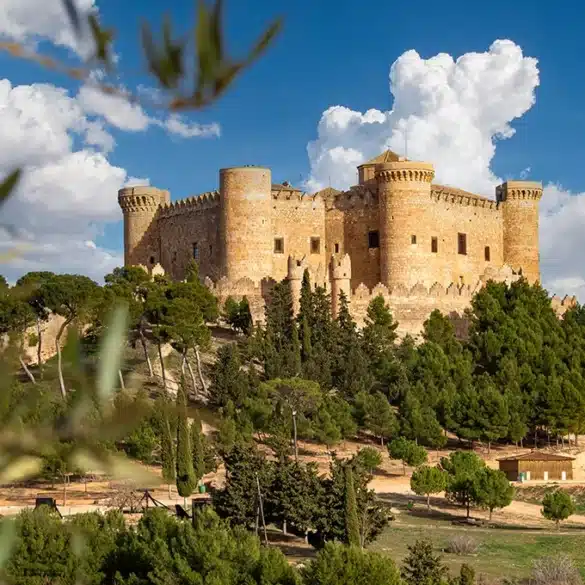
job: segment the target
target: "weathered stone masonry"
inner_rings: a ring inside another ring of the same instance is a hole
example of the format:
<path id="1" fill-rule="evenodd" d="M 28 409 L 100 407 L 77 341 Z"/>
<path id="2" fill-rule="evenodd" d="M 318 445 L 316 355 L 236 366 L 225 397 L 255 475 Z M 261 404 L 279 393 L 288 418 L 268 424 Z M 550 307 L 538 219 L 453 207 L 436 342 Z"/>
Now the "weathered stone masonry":
<path id="1" fill-rule="evenodd" d="M 285 183 L 273 184 L 269 168 L 237 167 L 220 170 L 219 190 L 172 203 L 168 191 L 143 186 L 120 190 L 119 201 L 124 213 L 125 265 L 142 265 L 150 272 L 165 272 L 181 280 L 191 259 L 198 260 L 201 275 L 221 299 L 248 296 L 256 319 L 263 319 L 265 302 L 273 283 L 288 276 L 296 308 L 303 271 L 309 269 L 314 283 L 325 287 L 331 292 L 334 312 L 340 290 L 348 295 L 353 316 L 362 324 L 369 301 L 380 293 L 385 297 L 399 323 L 399 332 L 417 334 L 430 311 L 436 308 L 451 316 L 460 327 L 464 327 L 462 316 L 474 293 L 490 279 L 510 282 L 524 276 L 531 282 L 539 281 L 538 217 L 542 186 L 537 182 L 509 181 L 497 187 L 495 200 L 433 182 L 435 170 L 430 163 L 410 161 L 388 151 L 358 167 L 359 184 L 342 193 L 331 188 L 309 195 Z M 561 313 L 574 302 L 573 298 L 555 301 Z"/>

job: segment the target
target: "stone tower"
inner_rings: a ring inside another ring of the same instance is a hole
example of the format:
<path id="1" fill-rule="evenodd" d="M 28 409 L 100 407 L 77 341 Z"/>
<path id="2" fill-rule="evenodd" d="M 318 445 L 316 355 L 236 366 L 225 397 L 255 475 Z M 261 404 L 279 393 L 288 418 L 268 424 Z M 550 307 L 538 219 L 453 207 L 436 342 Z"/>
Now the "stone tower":
<path id="1" fill-rule="evenodd" d="M 339 301 L 340 293 L 344 293 L 349 302 L 351 298 L 351 262 L 349 254 L 340 257 L 332 256 L 331 261 L 331 304 L 333 316 L 336 317 L 339 311 Z"/>
<path id="2" fill-rule="evenodd" d="M 306 255 L 299 259 L 293 256 L 288 256 L 288 264 L 287 277 L 290 287 L 293 305 L 293 311 L 294 315 L 297 315 L 300 309 L 300 300 L 302 284 L 304 273 L 307 268 Z"/>
<path id="3" fill-rule="evenodd" d="M 126 266 L 142 264 L 148 264 L 150 268 L 160 261 L 160 254 L 155 218 L 157 211 L 161 205 L 170 203 L 170 195 L 169 191 L 147 186 L 126 187 L 118 191 L 118 202 L 123 211 L 124 223 L 124 261 Z"/>
<path id="4" fill-rule="evenodd" d="M 272 273 L 273 238 L 271 220 L 272 213 L 271 180 L 271 170 L 259 167 L 234 167 L 220 170 L 220 230 L 222 241 L 221 274 L 232 282 L 247 277 L 256 283 Z"/>
<path id="5" fill-rule="evenodd" d="M 496 199 L 502 206 L 503 230 L 503 246 L 504 262 L 516 271 L 522 269 L 522 274 L 531 284 L 540 281 L 539 258 L 539 202 L 542 196 L 542 184 L 538 182 L 520 181 L 509 181 L 496 188 Z"/>
<path id="6" fill-rule="evenodd" d="M 380 217 L 380 266 L 381 282 L 391 289 L 398 285 L 410 288 L 418 282 L 424 281 L 429 268 L 425 257 L 417 253 L 416 241 L 411 241 L 426 223 L 431 191 L 431 183 L 434 177 L 434 169 L 432 164 L 406 160 L 400 160 L 395 162 L 387 162 L 376 165 L 375 175 L 378 185 Z"/>

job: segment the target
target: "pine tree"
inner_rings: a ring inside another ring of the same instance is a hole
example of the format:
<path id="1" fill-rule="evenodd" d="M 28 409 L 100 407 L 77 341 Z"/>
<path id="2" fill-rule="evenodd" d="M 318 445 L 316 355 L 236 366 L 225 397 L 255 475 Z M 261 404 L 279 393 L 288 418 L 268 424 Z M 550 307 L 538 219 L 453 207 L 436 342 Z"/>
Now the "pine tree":
<path id="1" fill-rule="evenodd" d="M 334 344 L 335 366 L 333 374 L 334 386 L 347 397 L 353 397 L 363 390 L 368 390 L 373 382 L 370 372 L 370 364 L 362 347 L 362 342 L 355 322 L 350 314 L 347 296 L 341 291 L 339 298 L 339 310 L 334 329 Z"/>
<path id="2" fill-rule="evenodd" d="M 190 439 L 189 425 L 187 417 L 187 400 L 184 380 L 182 377 L 177 393 L 177 411 L 178 415 L 177 436 L 176 475 L 176 484 L 179 495 L 185 498 L 192 494 L 196 484 L 196 480 L 193 468 L 193 456 L 191 448 Z"/>
<path id="3" fill-rule="evenodd" d="M 472 498 L 475 503 L 481 507 L 489 510 L 489 519 L 491 522 L 493 511 L 508 506 L 512 501 L 514 493 L 514 489 L 508 480 L 504 472 L 486 467 L 477 472 L 475 480 L 472 487 Z"/>
<path id="4" fill-rule="evenodd" d="M 249 392 L 249 379 L 245 372 L 243 371 L 238 348 L 234 342 L 223 346 L 219 349 L 217 359 L 211 372 L 210 402 L 214 406 L 224 409 L 230 400 L 237 407 L 241 407 Z"/>
<path id="5" fill-rule="evenodd" d="M 384 444 L 384 439 L 391 437 L 397 432 L 399 427 L 397 419 L 386 397 L 380 391 L 372 395 L 362 395 L 365 399 L 362 407 L 363 409 L 364 426 L 380 439 L 382 447 Z"/>
<path id="6" fill-rule="evenodd" d="M 239 309 L 239 304 L 233 297 L 229 296 L 225 300 L 222 312 L 222 317 L 224 321 L 228 324 L 235 330 L 237 322 Z"/>
<path id="7" fill-rule="evenodd" d="M 360 536 L 358 514 L 355 488 L 352 469 L 350 465 L 346 463 L 345 468 L 345 521 L 346 543 L 351 546 L 360 546 Z"/>
<path id="8" fill-rule="evenodd" d="M 434 555 L 433 550 L 432 542 L 426 538 L 422 540 L 417 540 L 414 545 L 408 546 L 409 553 L 403 561 L 402 572 L 403 581 L 407 585 L 444 585 L 448 570 L 442 563 L 441 557 Z"/>
<path id="9" fill-rule="evenodd" d="M 394 319 L 383 297 L 379 295 L 371 301 L 368 307 L 363 330 L 364 346 L 365 352 L 372 363 L 378 368 L 382 368 L 382 362 L 389 357 L 397 338 L 396 329 L 398 324 Z"/>
<path id="10" fill-rule="evenodd" d="M 432 467 L 424 465 L 414 471 L 412 475 L 410 484 L 413 492 L 418 495 L 425 495 L 427 498 L 427 509 L 430 510 L 430 498 L 431 494 L 439 493 L 445 489 L 446 483 L 446 477 L 444 472 L 437 467 Z"/>

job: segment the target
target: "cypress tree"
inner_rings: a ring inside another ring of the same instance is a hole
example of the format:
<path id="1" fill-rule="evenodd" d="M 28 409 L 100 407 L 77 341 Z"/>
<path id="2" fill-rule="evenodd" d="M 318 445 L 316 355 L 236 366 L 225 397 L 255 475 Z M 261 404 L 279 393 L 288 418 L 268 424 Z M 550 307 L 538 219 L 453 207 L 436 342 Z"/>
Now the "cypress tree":
<path id="1" fill-rule="evenodd" d="M 309 326 L 313 320 L 313 294 L 311 288 L 310 276 L 307 268 L 304 272 L 301 288 L 300 297 L 300 304 L 298 318 L 299 323 L 301 323 L 303 319 L 307 319 Z"/>
<path id="2" fill-rule="evenodd" d="M 240 302 L 239 307 L 239 314 L 238 325 L 244 335 L 248 336 L 252 334 L 253 330 L 253 320 L 250 307 L 249 301 L 245 295 Z"/>
<path id="3" fill-rule="evenodd" d="M 296 325 L 293 325 L 292 334 L 290 353 L 289 366 L 289 370 L 288 374 L 292 377 L 300 375 L 301 371 L 301 346 L 299 338 L 298 329 Z"/>
<path id="4" fill-rule="evenodd" d="M 195 486 L 195 478 L 190 440 L 189 427 L 187 417 L 187 404 L 184 378 L 181 378 L 176 400 L 178 417 L 177 434 L 176 478 L 176 484 L 179 495 L 185 498 L 191 495 Z"/>
<path id="5" fill-rule="evenodd" d="M 205 475 L 206 467 L 204 439 L 202 434 L 201 422 L 197 414 L 191 424 L 190 430 L 191 440 L 191 446 L 193 466 L 194 476 L 195 482 L 197 482 Z"/>
<path id="6" fill-rule="evenodd" d="M 310 357 L 312 353 L 311 328 L 307 317 L 303 317 L 301 322 L 302 344 L 301 348 L 302 350 L 302 356 L 303 362 L 306 362 Z"/>
<path id="7" fill-rule="evenodd" d="M 354 483 L 352 469 L 350 465 L 346 463 L 345 468 L 345 523 L 346 541 L 349 546 L 360 546 L 360 535 L 357 508 L 357 503 Z"/>
<path id="8" fill-rule="evenodd" d="M 168 403 L 165 401 L 163 417 L 162 421 L 161 448 L 162 478 L 168 484 L 169 498 L 171 494 L 171 486 L 175 481 L 176 476 L 175 469 L 175 465 L 174 448 L 168 410 Z"/>

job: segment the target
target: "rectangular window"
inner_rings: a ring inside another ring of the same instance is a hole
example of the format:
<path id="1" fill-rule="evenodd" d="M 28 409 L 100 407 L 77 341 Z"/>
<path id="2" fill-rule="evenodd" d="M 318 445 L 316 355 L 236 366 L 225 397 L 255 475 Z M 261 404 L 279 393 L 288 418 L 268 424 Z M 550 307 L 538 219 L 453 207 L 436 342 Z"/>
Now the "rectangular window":
<path id="1" fill-rule="evenodd" d="M 467 253 L 467 245 L 466 234 L 462 233 L 458 233 L 458 254 L 462 255 L 466 255 Z"/>
<path id="2" fill-rule="evenodd" d="M 335 253 L 339 253 L 340 248 L 339 243 L 335 243 L 334 250 L 335 248 Z"/>
<path id="3" fill-rule="evenodd" d="M 437 253 L 438 251 L 438 238 L 436 237 L 432 237 L 431 240 L 431 252 L 433 253 Z"/>
<path id="4" fill-rule="evenodd" d="M 283 254 L 284 252 L 284 238 L 275 238 L 274 241 L 274 253 L 277 254 Z"/>
<path id="5" fill-rule="evenodd" d="M 490 247 L 488 246 L 486 246 L 484 250 L 484 255 L 485 261 L 489 262 L 490 260 Z"/>
<path id="6" fill-rule="evenodd" d="M 369 231 L 368 236 L 368 247 L 371 249 L 375 248 L 379 248 L 379 232 L 377 231 Z"/>
<path id="7" fill-rule="evenodd" d="M 312 237 L 310 241 L 310 248 L 311 254 L 319 254 L 320 252 L 320 238 L 318 237 Z"/>
<path id="8" fill-rule="evenodd" d="M 193 259 L 197 261 L 199 260 L 199 250 L 198 243 L 193 243 L 192 247 L 192 251 Z"/>
<path id="9" fill-rule="evenodd" d="M 212 256 L 213 254 L 213 248 L 212 244 L 209 244 L 209 255 Z"/>
<path id="10" fill-rule="evenodd" d="M 411 235 L 411 244 L 416 244 L 417 242 L 417 240 L 416 235 Z"/>

